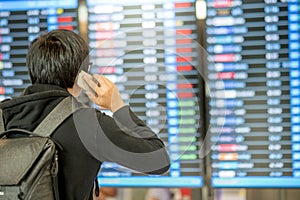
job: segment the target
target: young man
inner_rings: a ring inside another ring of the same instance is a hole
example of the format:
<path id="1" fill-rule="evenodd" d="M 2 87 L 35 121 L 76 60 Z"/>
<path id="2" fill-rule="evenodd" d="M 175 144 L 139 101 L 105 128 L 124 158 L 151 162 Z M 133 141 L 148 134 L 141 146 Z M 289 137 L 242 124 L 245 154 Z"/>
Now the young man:
<path id="1" fill-rule="evenodd" d="M 114 113 L 112 118 L 93 108 L 80 108 L 67 119 L 55 131 L 52 137 L 63 149 L 59 153 L 59 191 L 60 199 L 67 200 L 75 200 L 92 199 L 93 182 L 103 161 L 115 162 L 134 170 L 149 174 L 162 174 L 168 170 L 170 162 L 163 143 L 150 128 L 133 113 L 128 106 L 124 104 L 116 87 L 110 80 L 100 75 L 94 75 L 94 80 L 85 75 L 83 78 L 92 90 L 86 93 L 92 101 L 99 106 L 105 107 Z M 29 48 L 27 58 L 27 65 L 32 83 L 21 96 L 1 103 L 0 106 L 3 110 L 3 116 L 6 129 L 19 128 L 33 131 L 37 126 L 57 104 L 65 98 L 71 95 L 77 97 L 82 91 L 76 83 L 78 74 L 81 69 L 86 70 L 89 63 L 88 57 L 89 53 L 88 46 L 81 37 L 71 31 L 63 30 L 54 30 L 35 39 Z M 74 104 L 79 104 L 74 97 Z"/>

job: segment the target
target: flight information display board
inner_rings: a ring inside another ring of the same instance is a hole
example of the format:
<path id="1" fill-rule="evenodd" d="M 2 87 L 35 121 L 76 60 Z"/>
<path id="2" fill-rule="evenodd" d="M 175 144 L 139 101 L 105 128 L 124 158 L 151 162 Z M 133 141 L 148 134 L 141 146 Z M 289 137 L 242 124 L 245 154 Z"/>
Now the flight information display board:
<path id="1" fill-rule="evenodd" d="M 78 4 L 76 0 L 66 0 L 62 1 L 56 0 L 45 0 L 41 1 L 35 0 L 20 0 L 16 1 L 8 0 L 0 1 L 0 100 L 6 99 L 6 98 L 19 95 L 28 84 L 29 86 L 30 82 L 28 72 L 26 65 L 26 56 L 28 47 L 31 41 L 44 31 L 50 31 L 54 29 L 65 29 L 77 31 L 78 22 L 77 11 Z"/>
<path id="2" fill-rule="evenodd" d="M 133 111 L 153 129 L 166 144 L 172 161 L 169 173 L 163 176 L 148 176 L 136 173 L 114 163 L 104 163 L 99 174 L 99 181 L 101 186 L 132 187 L 201 187 L 203 183 L 202 174 L 202 161 L 199 155 L 200 141 L 202 137 L 200 122 L 202 119 L 199 96 L 199 74 L 197 70 L 198 60 L 196 49 L 197 29 L 195 13 L 195 2 L 191 0 L 153 0 L 141 1 L 135 0 L 119 1 L 87 0 L 88 12 L 88 32 L 89 46 L 91 50 L 92 73 L 104 74 L 116 83 L 125 102 L 130 105 Z"/>
<path id="3" fill-rule="evenodd" d="M 253 0 L 249 1 L 233 0 L 218 1 L 214 0 L 208 0 L 206 39 L 210 63 L 208 67 L 207 76 L 209 81 L 211 98 L 209 105 L 210 123 L 211 127 L 209 131 L 211 146 L 210 162 L 211 166 L 213 187 L 300 187 L 300 67 L 300 39 L 299 29 L 300 25 L 300 2 L 296 0 Z"/>

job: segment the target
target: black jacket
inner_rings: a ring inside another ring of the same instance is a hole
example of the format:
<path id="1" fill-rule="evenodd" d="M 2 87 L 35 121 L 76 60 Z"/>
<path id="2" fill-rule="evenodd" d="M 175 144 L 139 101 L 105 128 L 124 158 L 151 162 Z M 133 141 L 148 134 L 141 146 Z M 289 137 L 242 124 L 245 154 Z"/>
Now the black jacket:
<path id="1" fill-rule="evenodd" d="M 165 150 L 163 142 L 132 112 L 127 105 L 114 113 L 113 118 L 93 108 L 82 108 L 77 111 L 60 125 L 51 137 L 64 149 L 59 154 L 59 186 L 60 198 L 63 200 L 82 200 L 89 196 L 92 200 L 91 192 L 93 187 L 93 183 L 103 161 L 115 162 L 127 167 L 144 173 L 157 174 L 161 174 L 167 171 L 169 167 L 169 157 Z M 0 106 L 3 110 L 3 117 L 6 129 L 19 128 L 33 131 L 37 126 L 47 115 L 61 100 L 70 95 L 66 90 L 57 86 L 49 85 L 33 85 L 25 89 L 24 93 L 19 97 L 1 103 Z"/>

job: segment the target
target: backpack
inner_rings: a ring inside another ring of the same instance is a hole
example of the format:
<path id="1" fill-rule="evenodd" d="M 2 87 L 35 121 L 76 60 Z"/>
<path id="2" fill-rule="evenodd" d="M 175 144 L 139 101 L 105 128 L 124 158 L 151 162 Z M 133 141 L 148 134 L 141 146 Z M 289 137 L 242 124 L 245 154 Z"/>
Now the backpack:
<path id="1" fill-rule="evenodd" d="M 58 152 L 59 146 L 49 137 L 64 120 L 73 113 L 72 108 L 72 102 L 71 97 L 67 97 L 56 106 L 37 127 L 33 132 L 21 129 L 16 129 L 4 130 L 4 125 L 2 113 L 2 109 L 0 109 L 0 200 L 59 200 L 57 177 L 58 169 Z"/>

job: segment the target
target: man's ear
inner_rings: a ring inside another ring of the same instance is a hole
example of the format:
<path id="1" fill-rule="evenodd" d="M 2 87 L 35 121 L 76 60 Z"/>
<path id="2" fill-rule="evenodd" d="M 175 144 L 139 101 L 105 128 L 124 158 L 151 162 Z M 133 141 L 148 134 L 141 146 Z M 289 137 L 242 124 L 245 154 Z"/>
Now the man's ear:
<path id="1" fill-rule="evenodd" d="M 72 96 L 77 97 L 79 96 L 82 91 L 82 89 L 77 85 L 79 84 L 75 83 L 74 84 L 72 88 L 67 88 L 67 90 Z"/>

